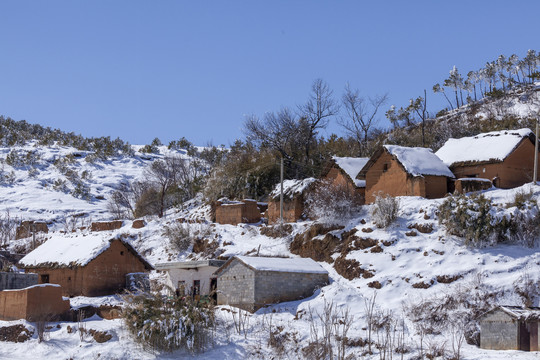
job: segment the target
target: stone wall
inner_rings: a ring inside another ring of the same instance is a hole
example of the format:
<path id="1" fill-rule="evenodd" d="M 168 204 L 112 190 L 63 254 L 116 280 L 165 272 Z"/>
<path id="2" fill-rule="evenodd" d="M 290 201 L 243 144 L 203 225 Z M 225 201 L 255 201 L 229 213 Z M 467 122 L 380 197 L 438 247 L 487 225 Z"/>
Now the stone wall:
<path id="1" fill-rule="evenodd" d="M 226 304 L 240 308 L 248 311 L 253 312 L 266 305 L 282 302 L 297 300 L 311 296 L 316 288 L 324 286 L 328 283 L 328 274 L 317 274 L 293 272 L 258 271 L 251 269 L 240 261 L 235 259 L 222 272 L 218 277 L 218 304 Z"/>
<path id="2" fill-rule="evenodd" d="M 328 274 L 293 272 L 257 271 L 255 281 L 255 302 L 254 306 L 255 310 L 268 304 L 272 304 L 277 303 L 302 299 L 312 296 L 316 289 L 328 284 Z"/>
<path id="3" fill-rule="evenodd" d="M 254 295 L 255 287 L 255 272 L 244 264 L 237 260 L 233 260 L 221 274 L 219 274 L 217 281 L 217 287 L 218 291 L 217 302 L 218 305 L 231 305 L 249 311 L 254 311 L 254 307 L 255 299 Z"/>
<path id="4" fill-rule="evenodd" d="M 52 284 L 45 285 L 37 285 L 23 289 L 15 290 L 6 290 L 0 291 L 0 320 L 10 320 L 25 319 L 30 321 L 45 320 L 52 320 L 60 318 L 66 314 L 70 308 L 69 300 L 63 300 L 60 286 Z"/>
<path id="5" fill-rule="evenodd" d="M 511 317 L 503 311 L 499 309 L 494 311 L 483 318 L 480 323 L 481 330 L 480 335 L 480 347 L 484 349 L 501 350 L 519 350 L 518 331 L 519 322 Z"/>
<path id="6" fill-rule="evenodd" d="M 0 272 L 0 290 L 18 289 L 22 289 L 30 286 L 38 284 L 38 275 L 33 273 L 24 273 L 4 272 Z"/>

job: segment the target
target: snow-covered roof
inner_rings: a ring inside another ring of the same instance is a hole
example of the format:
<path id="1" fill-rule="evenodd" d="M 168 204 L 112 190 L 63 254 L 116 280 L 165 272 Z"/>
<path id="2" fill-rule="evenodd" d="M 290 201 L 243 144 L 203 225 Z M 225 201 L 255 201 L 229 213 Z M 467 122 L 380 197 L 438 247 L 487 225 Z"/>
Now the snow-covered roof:
<path id="1" fill-rule="evenodd" d="M 307 178 L 302 180 L 284 180 L 283 187 L 284 197 L 288 198 L 292 198 L 296 195 L 303 193 L 308 187 L 317 180 L 314 178 Z M 280 197 L 281 185 L 278 183 L 270 194 L 270 198 L 274 199 Z"/>
<path id="2" fill-rule="evenodd" d="M 458 139 L 450 139 L 435 153 L 446 165 L 451 166 L 459 163 L 474 162 L 499 162 L 504 160 L 518 145 L 524 137 L 528 137 L 532 135 L 531 129 L 523 128 L 524 129 L 496 131 L 481 134 L 471 137 L 465 137 Z"/>
<path id="3" fill-rule="evenodd" d="M 514 306 L 502 305 L 492 310 L 500 309 L 509 315 L 517 319 L 522 320 L 536 320 L 540 319 L 540 307 L 530 307 Z"/>
<path id="4" fill-rule="evenodd" d="M 434 154 L 431 149 L 419 147 L 406 147 L 394 145 L 384 145 L 384 148 L 399 161 L 408 173 L 414 176 L 428 175 L 454 177 L 448 166 L 443 163 L 443 161 Z"/>
<path id="5" fill-rule="evenodd" d="M 310 258 L 287 258 L 265 257 L 236 256 L 234 257 L 255 270 L 265 271 L 288 272 L 313 273 L 320 273 L 324 274 L 328 273 L 322 266 Z"/>
<path id="6" fill-rule="evenodd" d="M 332 159 L 335 161 L 336 165 L 340 167 L 351 179 L 357 187 L 365 187 L 365 180 L 361 180 L 355 179 L 359 173 L 369 160 L 369 158 L 342 157 L 336 157 L 335 155 Z"/>
<path id="7" fill-rule="evenodd" d="M 40 266 L 51 267 L 85 266 L 99 255 L 108 249 L 114 240 L 119 240 L 131 251 L 144 262 L 147 268 L 152 268 L 152 266 L 126 242 L 119 238 L 110 239 L 103 236 L 103 234 L 90 234 L 85 236 L 75 236 L 71 237 L 61 236 L 54 236 L 39 246 L 20 260 L 19 264 L 25 267 L 36 267 Z"/>

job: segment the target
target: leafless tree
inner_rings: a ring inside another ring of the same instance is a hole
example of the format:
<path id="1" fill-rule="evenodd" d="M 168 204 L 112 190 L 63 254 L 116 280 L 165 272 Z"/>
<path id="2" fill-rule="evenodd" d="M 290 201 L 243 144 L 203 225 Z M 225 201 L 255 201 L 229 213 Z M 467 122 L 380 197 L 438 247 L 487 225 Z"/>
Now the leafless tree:
<path id="1" fill-rule="evenodd" d="M 339 124 L 344 128 L 346 132 L 358 142 L 361 150 L 361 155 L 367 155 L 366 151 L 370 133 L 372 131 L 378 120 L 376 116 L 380 107 L 387 101 L 387 94 L 376 96 L 367 100 L 360 96 L 359 89 L 352 89 L 347 84 L 342 100 L 343 106 L 345 109 L 345 116 L 339 120 Z"/>
<path id="2" fill-rule="evenodd" d="M 339 107 L 333 97 L 333 91 L 329 88 L 328 84 L 321 79 L 316 79 L 312 85 L 312 89 L 307 102 L 299 107 L 300 117 L 306 122 L 307 132 L 306 141 L 304 145 L 305 149 L 305 158 L 308 162 L 310 158 L 310 151 L 319 129 L 325 129 L 328 125 L 330 118 L 336 115 L 339 109 Z"/>

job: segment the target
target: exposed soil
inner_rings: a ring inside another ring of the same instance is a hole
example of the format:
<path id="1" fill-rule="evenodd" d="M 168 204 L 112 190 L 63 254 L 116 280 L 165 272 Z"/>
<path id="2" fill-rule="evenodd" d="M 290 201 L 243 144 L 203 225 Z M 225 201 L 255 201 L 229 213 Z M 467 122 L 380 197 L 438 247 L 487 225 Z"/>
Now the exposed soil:
<path id="1" fill-rule="evenodd" d="M 21 324 L 9 326 L 4 327 L 0 327 L 0 341 L 19 342 L 24 342 L 30 339 L 33 335 L 33 331 L 31 331 Z"/>

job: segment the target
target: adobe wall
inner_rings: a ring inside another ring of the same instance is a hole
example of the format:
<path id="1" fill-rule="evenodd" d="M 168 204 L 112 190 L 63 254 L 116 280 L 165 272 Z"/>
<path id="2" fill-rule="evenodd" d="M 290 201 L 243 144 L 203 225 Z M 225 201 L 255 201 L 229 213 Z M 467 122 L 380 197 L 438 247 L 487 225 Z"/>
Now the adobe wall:
<path id="1" fill-rule="evenodd" d="M 499 180 L 494 182 L 494 186 L 505 189 L 517 187 L 532 181 L 533 177 L 534 159 L 534 145 L 527 139 L 523 139 L 514 152 L 513 152 L 501 163 L 472 165 L 464 166 L 456 166 L 451 168 L 457 178 L 476 177 L 492 180 L 499 177 Z"/>
<path id="2" fill-rule="evenodd" d="M 70 308 L 69 300 L 63 300 L 61 287 L 48 283 L 47 285 L 37 285 L 23 289 L 15 290 L 8 290 L 0 291 L 0 319 L 5 320 L 10 320 L 25 319 L 30 321 L 34 321 L 42 319 L 50 320 L 61 316 L 67 312 Z"/>
<path id="3" fill-rule="evenodd" d="M 385 150 L 380 157 L 375 162 L 371 168 L 367 171 L 366 176 L 365 203 L 368 204 L 372 203 L 379 192 L 393 196 L 416 195 L 421 191 L 420 184 L 410 181 L 408 175 L 397 161 L 388 153 Z M 385 163 L 387 166 L 386 172 L 384 169 Z"/>
<path id="4" fill-rule="evenodd" d="M 348 176 L 344 175 L 342 171 L 336 167 L 332 167 L 324 179 L 330 183 L 330 185 L 346 188 L 351 195 L 351 197 L 356 196 L 360 198 L 360 205 L 364 204 L 365 192 L 365 188 L 360 188 L 356 187 L 355 183 L 351 182 Z"/>
<path id="5" fill-rule="evenodd" d="M 266 305 L 271 304 L 302 299 L 313 295 L 314 291 L 319 288 L 328 284 L 328 274 L 292 272 L 257 271 L 255 277 L 255 296 L 254 311 Z"/>
<path id="6" fill-rule="evenodd" d="M 425 193 L 424 197 L 428 199 L 442 198 L 448 193 L 447 182 L 447 177 L 443 176 L 429 176 L 424 176 L 425 189 Z"/>
<path id="7" fill-rule="evenodd" d="M 99 222 L 93 222 L 91 225 L 91 231 L 107 231 L 119 229 L 123 226 L 123 221 L 119 220 L 115 220 L 117 221 Z"/>
<path id="8" fill-rule="evenodd" d="M 144 264 L 123 245 L 119 240 L 115 240 L 111 244 L 109 248 L 84 267 L 62 268 L 55 269 L 47 268 L 28 268 L 27 271 L 35 272 L 39 274 L 39 283 L 43 283 L 42 275 L 46 274 L 49 275 L 49 283 L 62 285 L 63 296 L 99 296 L 117 293 L 125 287 L 125 275 L 129 273 L 141 272 L 145 272 Z"/>
<path id="9" fill-rule="evenodd" d="M 118 240 L 114 240 L 109 248 L 84 267 L 84 275 L 82 291 L 82 295 L 91 296 L 98 296 L 116 293 L 124 289 L 126 280 L 125 276 L 129 273 L 146 272 L 144 264 Z"/>
<path id="10" fill-rule="evenodd" d="M 217 301 L 217 305 L 229 305 L 249 311 L 255 311 L 255 272 L 235 258 L 218 277 L 217 282 L 217 290 L 218 288 Z"/>
<path id="11" fill-rule="evenodd" d="M 26 273 L 4 272 L 0 272 L 0 290 L 16 289 L 20 289 L 28 287 L 34 285 L 38 284 L 38 275 L 33 273 Z"/>
<path id="12" fill-rule="evenodd" d="M 255 223 L 260 221 L 261 217 L 261 213 L 258 206 L 256 201 L 252 200 L 245 200 L 241 203 L 229 204 L 221 204 L 216 207 L 216 222 L 222 224 L 227 224 L 236 225 L 240 223 Z"/>
<path id="13" fill-rule="evenodd" d="M 456 192 L 464 194 L 464 193 L 480 191 L 489 189 L 492 185 L 491 181 L 484 179 L 478 180 L 480 179 L 469 179 L 464 178 L 460 179 L 457 179 L 454 184 L 455 184 L 455 190 Z"/>
<path id="14" fill-rule="evenodd" d="M 480 347 L 484 349 L 499 350 L 518 350 L 519 346 L 518 337 L 518 321 L 512 318 L 501 310 L 495 310 L 495 311 L 487 315 L 481 320 L 480 325 L 481 329 L 480 334 Z"/>
<path id="15" fill-rule="evenodd" d="M 283 216 L 284 222 L 294 222 L 298 221 L 301 217 L 304 211 L 304 207 L 303 196 L 298 196 L 291 199 L 284 197 L 283 208 Z M 271 200 L 268 204 L 268 223 L 273 224 L 279 222 L 280 216 L 280 203 L 279 198 L 276 200 Z"/>

